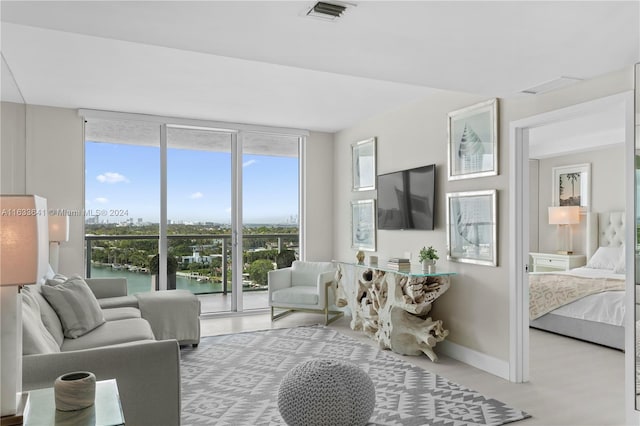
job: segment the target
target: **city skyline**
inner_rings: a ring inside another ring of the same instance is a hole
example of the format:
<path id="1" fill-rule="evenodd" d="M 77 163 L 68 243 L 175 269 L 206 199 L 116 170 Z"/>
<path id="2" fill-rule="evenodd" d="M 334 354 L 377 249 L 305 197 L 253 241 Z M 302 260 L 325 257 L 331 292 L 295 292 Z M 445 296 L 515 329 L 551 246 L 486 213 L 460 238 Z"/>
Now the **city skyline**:
<path id="1" fill-rule="evenodd" d="M 125 144 L 102 143 L 87 141 L 85 145 L 85 210 L 104 223 L 120 223 L 133 218 L 135 223 L 142 217 L 143 222 L 158 223 L 160 206 L 160 147 Z M 231 220 L 231 154 L 227 152 L 194 150 L 169 148 L 167 152 L 167 216 L 172 222 L 213 223 L 229 224 Z M 243 155 L 243 219 L 244 223 L 285 224 L 298 215 L 298 159 L 294 157 L 280 157 L 260 155 Z"/>

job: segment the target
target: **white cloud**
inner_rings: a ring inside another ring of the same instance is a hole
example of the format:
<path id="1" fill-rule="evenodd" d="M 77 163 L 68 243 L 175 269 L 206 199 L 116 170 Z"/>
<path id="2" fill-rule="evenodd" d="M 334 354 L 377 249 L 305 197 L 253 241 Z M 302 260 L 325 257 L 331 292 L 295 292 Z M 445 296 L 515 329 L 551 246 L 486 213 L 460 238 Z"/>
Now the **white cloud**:
<path id="1" fill-rule="evenodd" d="M 253 160 L 249 160 L 243 163 L 243 167 L 247 167 L 252 165 L 258 162 L 256 161 L 258 160 L 251 159 Z"/>
<path id="2" fill-rule="evenodd" d="M 108 183 L 110 184 L 123 182 L 128 183 L 129 181 L 130 180 L 123 175 L 119 173 L 115 172 L 105 172 L 105 173 L 98 175 L 96 178 L 99 182 L 104 183 Z"/>
<path id="3" fill-rule="evenodd" d="M 199 192 L 196 192 L 190 195 L 191 200 L 192 199 L 200 199 L 204 197 L 203 193 Z"/>
<path id="4" fill-rule="evenodd" d="M 96 200 L 95 201 L 101 204 L 105 204 L 109 202 L 109 200 L 107 198 L 103 197 L 98 197 L 94 199 Z"/>

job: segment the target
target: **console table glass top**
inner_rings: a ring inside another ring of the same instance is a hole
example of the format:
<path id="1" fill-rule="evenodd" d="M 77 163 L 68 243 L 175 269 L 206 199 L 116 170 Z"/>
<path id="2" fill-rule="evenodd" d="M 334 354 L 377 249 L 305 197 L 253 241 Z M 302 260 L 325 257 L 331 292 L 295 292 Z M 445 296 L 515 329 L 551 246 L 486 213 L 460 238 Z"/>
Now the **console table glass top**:
<path id="1" fill-rule="evenodd" d="M 366 264 L 366 263 L 349 262 L 333 260 L 334 263 L 377 270 L 413 277 L 444 277 L 457 275 L 457 272 L 444 272 L 438 271 L 434 273 L 430 273 L 422 271 L 422 266 L 419 264 L 411 264 L 409 268 L 396 269 L 388 266 L 386 261 L 381 261 L 375 265 Z"/>
<path id="2" fill-rule="evenodd" d="M 96 382 L 95 405 L 81 410 L 66 412 L 55 410 L 54 388 L 48 388 L 29 391 L 29 401 L 25 416 L 24 425 L 36 425 L 95 426 L 105 426 L 124 425 L 124 417 L 122 412 L 116 380 L 112 379 Z"/>

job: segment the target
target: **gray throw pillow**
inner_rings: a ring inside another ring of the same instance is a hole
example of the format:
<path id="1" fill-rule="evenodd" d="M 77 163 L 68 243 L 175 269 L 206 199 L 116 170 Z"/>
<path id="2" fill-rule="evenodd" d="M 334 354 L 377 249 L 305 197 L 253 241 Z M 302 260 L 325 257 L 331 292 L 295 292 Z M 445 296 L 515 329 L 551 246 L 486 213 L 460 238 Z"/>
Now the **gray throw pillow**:
<path id="1" fill-rule="evenodd" d="M 96 298 L 84 280 L 78 276 L 74 276 L 59 284 L 42 286 L 41 291 L 44 296 L 57 313 L 62 324 L 65 336 L 69 338 L 77 338 L 87 333 L 105 322 L 104 316 Z"/>
<path id="2" fill-rule="evenodd" d="M 56 312 L 45 299 L 40 290 L 42 286 L 41 284 L 36 284 L 34 285 L 25 285 L 22 290 L 22 293 L 27 293 L 39 304 L 41 318 L 44 325 L 54 338 L 58 346 L 61 346 L 64 340 L 64 334 L 62 325 Z"/>
<path id="3" fill-rule="evenodd" d="M 21 294 L 22 308 L 23 347 L 23 355 L 42 354 L 60 352 L 60 347 L 42 322 L 39 305 L 32 294 L 23 291 Z"/>

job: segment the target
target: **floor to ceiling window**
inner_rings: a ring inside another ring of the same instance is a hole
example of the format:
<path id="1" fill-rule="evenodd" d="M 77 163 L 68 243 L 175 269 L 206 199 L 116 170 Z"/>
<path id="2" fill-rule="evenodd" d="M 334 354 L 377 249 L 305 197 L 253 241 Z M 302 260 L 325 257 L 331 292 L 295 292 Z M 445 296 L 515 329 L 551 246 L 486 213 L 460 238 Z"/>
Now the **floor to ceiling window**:
<path id="1" fill-rule="evenodd" d="M 300 257 L 299 248 L 299 149 L 298 138 L 249 132 L 243 135 L 242 142 L 242 207 L 244 260 L 243 289 L 243 309 L 256 309 L 269 307 L 265 291 L 267 287 L 267 275 L 274 263 L 279 267 L 290 266 L 293 260 Z"/>
<path id="2" fill-rule="evenodd" d="M 267 307 L 266 278 L 269 269 L 287 266 L 300 255 L 299 148 L 305 134 L 268 132 L 242 128 L 211 126 L 190 123 L 133 120 L 126 114 L 122 118 L 116 114 L 115 119 L 85 117 L 85 207 L 88 213 L 85 222 L 87 249 L 87 275 L 92 276 L 125 276 L 130 294 L 167 288 L 187 289 L 201 296 L 203 312 L 239 311 Z"/>

